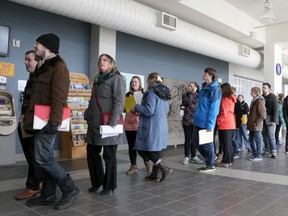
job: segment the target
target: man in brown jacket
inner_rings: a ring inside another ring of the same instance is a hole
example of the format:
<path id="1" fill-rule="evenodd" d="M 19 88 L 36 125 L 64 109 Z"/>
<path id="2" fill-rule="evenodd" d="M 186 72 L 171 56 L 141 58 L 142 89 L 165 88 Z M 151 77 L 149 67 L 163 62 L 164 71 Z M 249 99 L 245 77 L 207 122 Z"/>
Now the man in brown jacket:
<path id="1" fill-rule="evenodd" d="M 250 113 L 247 124 L 247 128 L 249 131 L 249 140 L 251 147 L 252 151 L 252 155 L 249 158 L 250 161 L 258 161 L 262 160 L 262 149 L 261 145 L 262 141 L 262 134 L 261 134 L 263 127 L 263 121 L 266 117 L 266 112 L 265 101 L 263 97 L 261 95 L 261 89 L 258 87 L 253 87 L 251 90 L 251 95 L 253 99 L 252 100 L 250 108 Z"/>
<path id="2" fill-rule="evenodd" d="M 55 208 L 58 209 L 64 209 L 70 206 L 74 200 L 81 196 L 82 192 L 76 187 L 71 177 L 66 172 L 62 166 L 54 159 L 53 148 L 58 132 L 58 125 L 60 125 L 62 121 L 63 109 L 67 104 L 67 100 L 69 84 L 69 72 L 65 63 L 59 55 L 59 48 L 60 38 L 54 34 L 50 33 L 38 37 L 34 46 L 36 54 L 40 59 L 35 70 L 31 95 L 29 106 L 25 114 L 24 125 L 24 129 L 28 132 L 34 132 L 35 136 L 35 157 L 40 170 L 41 179 L 43 179 L 43 184 L 41 194 L 39 197 L 28 199 L 26 203 L 28 206 L 37 205 L 43 205 L 53 203 L 57 201 L 56 192 L 56 186 L 57 184 L 63 193 L 62 198 L 56 203 Z M 47 105 L 51 107 L 50 115 L 48 123 L 40 130 L 33 130 L 33 124 L 34 108 L 36 104 Z"/>

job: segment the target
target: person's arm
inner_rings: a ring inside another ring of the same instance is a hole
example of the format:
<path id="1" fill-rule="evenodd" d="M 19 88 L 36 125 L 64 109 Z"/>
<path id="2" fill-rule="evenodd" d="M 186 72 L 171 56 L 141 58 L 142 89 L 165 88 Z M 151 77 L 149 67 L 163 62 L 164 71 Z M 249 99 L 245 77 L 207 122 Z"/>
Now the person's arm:
<path id="1" fill-rule="evenodd" d="M 149 91 L 146 96 L 145 101 L 144 103 L 140 105 L 141 104 L 136 104 L 134 108 L 134 111 L 146 116 L 152 116 L 154 114 L 156 107 L 156 95 L 153 91 Z"/>

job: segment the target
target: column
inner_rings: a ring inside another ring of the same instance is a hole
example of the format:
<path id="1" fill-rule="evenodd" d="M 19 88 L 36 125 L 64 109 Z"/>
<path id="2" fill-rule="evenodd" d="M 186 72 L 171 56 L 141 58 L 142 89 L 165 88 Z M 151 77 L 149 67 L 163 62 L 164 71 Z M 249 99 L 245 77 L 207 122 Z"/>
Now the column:
<path id="1" fill-rule="evenodd" d="M 116 31 L 99 26 L 93 25 L 91 23 L 91 34 L 90 55 L 90 80 L 93 81 L 95 76 L 98 72 L 98 66 L 97 68 L 98 58 L 100 54 L 105 53 L 111 56 L 116 60 Z"/>

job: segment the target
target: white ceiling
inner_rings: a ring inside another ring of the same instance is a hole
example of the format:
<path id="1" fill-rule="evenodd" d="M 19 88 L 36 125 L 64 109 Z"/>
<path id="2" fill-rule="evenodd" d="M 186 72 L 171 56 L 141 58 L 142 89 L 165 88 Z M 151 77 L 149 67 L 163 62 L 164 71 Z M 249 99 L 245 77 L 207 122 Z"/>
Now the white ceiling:
<path id="1" fill-rule="evenodd" d="M 245 45 L 262 52 L 265 41 L 261 40 L 257 37 L 257 30 L 264 31 L 266 26 L 259 22 L 259 19 L 264 9 L 263 0 L 206 0 L 207 7 L 212 11 L 208 14 L 202 13 L 197 10 L 196 5 L 201 1 L 203 5 L 204 0 L 135 0 L 135 1 L 153 8 L 157 10 L 166 12 L 172 14 L 180 19 L 227 38 L 234 41 Z M 231 7 L 240 10 L 256 22 L 252 24 L 247 22 L 243 24 L 242 20 L 238 22 L 242 25 L 253 26 L 250 31 L 245 33 L 236 27 L 228 24 L 222 21 L 215 19 L 215 13 L 220 19 L 221 15 L 229 14 L 229 9 L 231 12 Z M 272 9 L 276 17 L 276 21 L 271 25 L 276 25 L 280 23 L 288 22 L 288 0 L 272 0 Z M 283 59 L 287 65 L 288 63 L 288 46 L 283 48 Z M 217 2 L 220 6 L 224 3 L 225 7 L 217 7 Z M 255 29 L 255 36 L 254 34 Z"/>

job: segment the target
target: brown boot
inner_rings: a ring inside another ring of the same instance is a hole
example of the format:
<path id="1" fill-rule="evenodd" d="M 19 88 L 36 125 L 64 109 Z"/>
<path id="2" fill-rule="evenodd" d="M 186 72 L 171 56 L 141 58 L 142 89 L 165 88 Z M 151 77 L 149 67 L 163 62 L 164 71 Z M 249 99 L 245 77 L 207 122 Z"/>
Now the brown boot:
<path id="1" fill-rule="evenodd" d="M 152 172 L 153 168 L 153 164 L 152 161 L 148 160 L 150 161 L 145 161 L 147 162 L 144 161 L 145 166 L 147 171 L 147 176 L 149 176 Z"/>
<path id="2" fill-rule="evenodd" d="M 41 190 L 32 190 L 27 188 L 27 189 L 20 194 L 15 197 L 16 201 L 17 200 L 27 199 L 33 197 L 38 194 Z"/>
<path id="3" fill-rule="evenodd" d="M 138 172 L 138 166 L 136 165 L 131 165 L 130 168 L 126 173 L 128 175 L 133 174 Z"/>
<path id="4" fill-rule="evenodd" d="M 222 153 L 218 153 L 217 156 L 216 164 L 221 164 L 223 158 L 223 154 Z"/>

